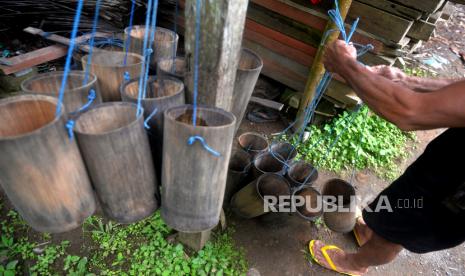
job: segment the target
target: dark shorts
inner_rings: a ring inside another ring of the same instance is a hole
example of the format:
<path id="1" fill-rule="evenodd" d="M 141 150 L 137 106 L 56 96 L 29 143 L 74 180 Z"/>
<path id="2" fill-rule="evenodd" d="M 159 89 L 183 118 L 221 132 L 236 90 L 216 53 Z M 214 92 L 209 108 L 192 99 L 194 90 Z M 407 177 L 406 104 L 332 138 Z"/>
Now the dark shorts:
<path id="1" fill-rule="evenodd" d="M 363 217 L 366 223 L 376 234 L 389 241 L 401 245 L 408 250 L 417 253 L 425 253 L 455 247 L 465 241 L 465 184 L 465 129 L 449 129 L 430 143 L 423 154 L 407 169 L 403 175 L 382 192 L 378 196 L 363 212 Z M 371 212 L 367 209 L 374 210 L 381 206 L 378 212 Z M 391 208 L 386 208 L 387 200 Z"/>

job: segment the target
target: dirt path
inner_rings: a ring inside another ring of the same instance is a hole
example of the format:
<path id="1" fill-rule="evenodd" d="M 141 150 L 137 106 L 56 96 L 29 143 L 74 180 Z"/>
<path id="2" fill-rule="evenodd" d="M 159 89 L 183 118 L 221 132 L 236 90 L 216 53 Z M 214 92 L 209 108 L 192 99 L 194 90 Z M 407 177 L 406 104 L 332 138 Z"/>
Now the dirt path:
<path id="1" fill-rule="evenodd" d="M 265 276 L 302 275 L 339 275 L 313 264 L 306 256 L 308 251 L 307 246 L 309 239 L 321 239 L 329 243 L 337 245 L 346 250 L 353 251 L 357 248 L 352 234 L 337 234 L 322 226 L 317 226 L 301 219 L 297 215 L 292 216 L 280 214 L 268 214 L 252 220 L 243 220 L 231 215 L 230 221 L 236 226 L 235 238 L 238 243 L 245 248 L 248 261 L 252 270 Z M 465 244 L 453 249 L 422 255 L 414 254 L 404 250 L 396 260 L 388 265 L 372 268 L 367 275 L 463 275 L 465 271 Z M 380 179 L 370 172 L 357 173 L 354 184 L 361 195 L 375 195 L 390 183 Z M 410 159 L 399 165 L 405 168 L 421 154 L 428 143 L 439 134 L 441 130 L 417 132 L 418 143 Z M 265 133 L 272 133 L 280 130 L 283 126 L 279 124 L 265 125 L 253 124 L 245 120 L 239 132 L 254 131 Z M 324 182 L 331 178 L 341 176 L 325 171 L 319 171 L 320 176 L 315 185 L 319 190 Z"/>

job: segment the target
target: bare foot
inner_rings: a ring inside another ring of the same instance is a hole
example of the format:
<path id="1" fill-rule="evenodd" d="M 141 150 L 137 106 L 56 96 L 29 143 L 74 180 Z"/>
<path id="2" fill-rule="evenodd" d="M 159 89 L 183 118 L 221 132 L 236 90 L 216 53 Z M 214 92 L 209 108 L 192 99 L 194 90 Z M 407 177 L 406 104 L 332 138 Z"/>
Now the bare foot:
<path id="1" fill-rule="evenodd" d="M 372 230 L 366 225 L 362 217 L 359 217 L 356 222 L 355 226 L 353 230 L 355 237 L 357 242 L 360 247 L 364 245 L 366 242 L 370 240 L 373 234 Z"/>
<path id="2" fill-rule="evenodd" d="M 368 268 L 357 267 L 354 263 L 350 261 L 348 257 L 349 255 L 342 250 L 333 248 L 334 249 L 326 249 L 326 252 L 335 267 L 337 272 L 348 275 L 362 275 L 367 272 Z M 313 253 L 313 257 L 317 263 L 326 268 L 334 271 L 334 270 L 326 259 L 321 250 L 325 245 L 322 241 L 315 240 L 311 249 Z"/>

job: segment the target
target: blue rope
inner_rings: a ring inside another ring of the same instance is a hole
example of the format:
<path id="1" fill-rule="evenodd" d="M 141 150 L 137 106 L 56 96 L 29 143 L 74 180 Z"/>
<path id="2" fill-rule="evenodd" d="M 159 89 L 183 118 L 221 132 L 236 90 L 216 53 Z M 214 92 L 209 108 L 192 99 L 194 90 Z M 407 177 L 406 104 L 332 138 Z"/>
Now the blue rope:
<path id="1" fill-rule="evenodd" d="M 70 114 L 76 114 L 81 112 L 85 110 L 91 106 L 93 102 L 96 98 L 96 93 L 94 89 L 91 89 L 88 94 L 88 102 L 82 106 L 82 107 L 75 111 Z"/>
<path id="2" fill-rule="evenodd" d="M 68 131 L 68 135 L 71 141 L 74 137 L 74 133 L 73 128 L 74 130 L 75 121 L 73 120 L 68 120 L 65 126 L 66 126 L 66 127 Z"/>
<path id="3" fill-rule="evenodd" d="M 92 29 L 91 36 L 89 44 L 90 50 L 89 48 L 89 53 L 87 58 L 87 62 L 85 72 L 83 83 L 83 85 L 86 85 L 88 81 L 90 68 L 90 64 L 92 59 L 93 50 L 95 39 L 96 28 L 97 28 L 99 16 L 100 6 L 101 0 L 97 0 Z"/>
<path id="4" fill-rule="evenodd" d="M 362 106 L 361 104 L 356 111 L 352 113 L 348 123 L 342 131 L 336 136 L 335 140 L 331 143 L 326 152 L 322 160 L 326 160 L 331 152 L 335 145 L 343 134 L 346 132 L 349 126 L 350 125 L 351 125 L 356 116 L 354 115 L 358 114 L 361 109 L 361 105 Z M 303 183 L 307 183 L 307 182 L 313 175 L 316 172 L 317 166 L 314 166 L 314 168 L 311 174 L 309 174 Z"/>
<path id="5" fill-rule="evenodd" d="M 194 89 L 193 108 L 193 123 L 194 129 L 197 125 L 197 116 L 198 108 L 197 104 L 198 90 L 198 80 L 199 62 L 200 40 L 201 13 L 201 0 L 197 0 L 196 3 L 195 31 L 195 39 L 194 62 L 194 86 L 193 91 Z M 191 136 L 188 140 L 188 145 L 192 145 L 196 140 L 201 142 L 204 148 L 213 155 L 217 157 L 221 157 L 220 153 L 214 150 L 208 146 L 204 138 L 197 136 Z"/>
<path id="6" fill-rule="evenodd" d="M 144 80 L 143 94 L 143 98 L 147 97 L 146 96 L 147 85 L 148 79 L 151 56 L 153 52 L 152 45 L 154 45 L 155 36 L 156 30 L 157 12 L 158 4 L 158 0 L 155 0 L 153 7 L 152 14 L 151 24 L 150 33 L 150 38 L 149 43 L 147 47 L 149 47 L 147 53 L 147 62 L 148 66 L 145 67 Z"/>
<path id="7" fill-rule="evenodd" d="M 153 2 L 152 0 L 148 0 L 147 12 L 146 13 L 145 28 L 143 44 L 143 61 L 141 64 L 141 72 L 145 72 L 145 66 L 148 66 L 146 57 L 147 55 L 147 49 L 148 37 L 150 21 L 151 17 L 150 17 L 152 9 Z M 139 80 L 139 84 L 137 106 L 137 111 L 136 116 L 138 117 L 142 115 L 142 110 L 141 103 L 143 92 L 144 83 L 143 83 L 145 78 L 143 74 L 141 74 Z"/>
<path id="8" fill-rule="evenodd" d="M 199 63 L 199 59 L 200 37 L 201 15 L 201 0 L 197 0 L 196 3 L 196 15 L 195 22 L 196 26 L 195 31 L 195 40 L 194 63 L 194 86 L 193 91 L 194 89 L 193 108 L 193 124 L 194 128 L 196 126 L 197 116 L 197 108 L 198 86 L 198 79 Z"/>
<path id="9" fill-rule="evenodd" d="M 71 35 L 70 43 L 65 64 L 64 73 L 59 93 L 58 102 L 55 115 L 56 117 L 60 116 L 61 112 L 61 106 L 63 102 L 64 93 L 66 88 L 67 79 L 70 71 L 72 56 L 75 46 L 75 39 L 77 35 L 79 24 L 83 6 L 84 0 L 79 0 L 76 12 L 74 19 Z"/>
<path id="10" fill-rule="evenodd" d="M 220 158 L 221 154 L 208 146 L 203 137 L 199 136 L 191 136 L 188 140 L 188 145 L 193 145 L 195 141 L 199 141 L 205 149 L 213 155 Z"/>
<path id="11" fill-rule="evenodd" d="M 123 63 L 124 66 L 126 66 L 127 62 L 128 50 L 130 44 L 131 38 L 131 34 L 133 26 L 133 22 L 135 9 L 135 0 L 131 0 L 131 8 L 129 24 L 128 29 L 128 36 L 125 47 L 125 55 Z"/>
<path id="12" fill-rule="evenodd" d="M 158 110 L 156 107 L 151 114 L 146 118 L 144 122 L 144 126 L 146 129 L 150 129 L 150 125 L 149 127 L 148 123 L 152 118 L 154 116 L 157 114 Z"/>

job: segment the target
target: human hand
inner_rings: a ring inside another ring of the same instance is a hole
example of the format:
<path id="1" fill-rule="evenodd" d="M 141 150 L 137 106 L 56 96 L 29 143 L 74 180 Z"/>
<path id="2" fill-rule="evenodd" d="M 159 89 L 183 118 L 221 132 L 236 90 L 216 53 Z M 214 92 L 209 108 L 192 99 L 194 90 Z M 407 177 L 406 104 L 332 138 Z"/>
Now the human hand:
<path id="1" fill-rule="evenodd" d="M 351 61 L 356 61 L 357 56 L 357 52 L 355 48 L 351 45 L 346 44 L 343 40 L 338 40 L 333 43 L 327 46 L 325 50 L 324 59 L 324 64 L 326 69 L 330 72 L 336 73 L 340 73 L 343 69 L 344 65 Z"/>

